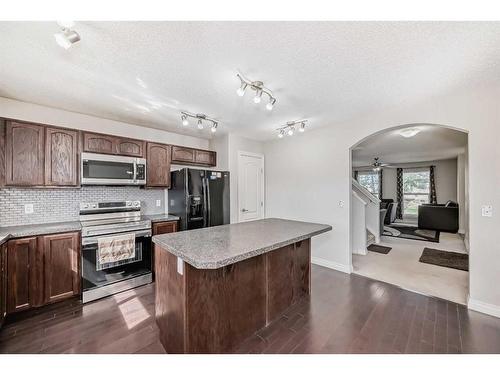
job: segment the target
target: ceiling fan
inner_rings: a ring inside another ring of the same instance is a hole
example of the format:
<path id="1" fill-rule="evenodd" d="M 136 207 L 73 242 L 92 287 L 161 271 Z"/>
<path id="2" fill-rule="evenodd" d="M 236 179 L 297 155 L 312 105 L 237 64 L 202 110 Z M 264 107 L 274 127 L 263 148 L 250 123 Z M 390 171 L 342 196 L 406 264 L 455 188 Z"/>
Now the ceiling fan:
<path id="1" fill-rule="evenodd" d="M 374 160 L 374 161 L 371 166 L 374 172 L 375 171 L 379 171 L 383 168 L 394 168 L 394 167 L 387 163 L 383 163 L 379 161 L 379 157 L 375 157 Z"/>

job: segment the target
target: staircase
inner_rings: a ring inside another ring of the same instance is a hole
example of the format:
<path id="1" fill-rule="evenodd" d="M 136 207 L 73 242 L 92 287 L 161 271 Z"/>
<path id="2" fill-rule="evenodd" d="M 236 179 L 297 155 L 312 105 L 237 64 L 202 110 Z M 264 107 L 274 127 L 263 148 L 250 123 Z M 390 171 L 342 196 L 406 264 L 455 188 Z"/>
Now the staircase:
<path id="1" fill-rule="evenodd" d="M 380 200 L 362 186 L 354 179 L 352 179 L 352 193 L 351 216 L 351 236 L 352 254 L 367 255 L 366 249 L 371 243 L 380 243 Z"/>

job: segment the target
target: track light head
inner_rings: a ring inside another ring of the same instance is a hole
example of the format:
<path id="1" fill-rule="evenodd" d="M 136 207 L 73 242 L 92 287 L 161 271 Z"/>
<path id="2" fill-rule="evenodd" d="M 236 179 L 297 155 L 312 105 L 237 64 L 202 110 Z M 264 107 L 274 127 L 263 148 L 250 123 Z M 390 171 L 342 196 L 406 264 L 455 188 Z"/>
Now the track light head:
<path id="1" fill-rule="evenodd" d="M 217 123 L 214 123 L 211 128 L 211 132 L 214 133 L 217 131 Z"/>
<path id="2" fill-rule="evenodd" d="M 182 115 L 181 117 L 182 121 L 182 125 L 184 126 L 188 126 L 189 124 L 189 122 L 186 115 Z"/>
<path id="3" fill-rule="evenodd" d="M 276 103 L 276 99 L 271 97 L 270 98 L 270 99 L 268 103 L 266 105 L 266 110 L 267 108 L 270 112 L 273 108 L 275 103 Z"/>
<path id="4" fill-rule="evenodd" d="M 256 103 L 257 104 L 261 102 L 262 92 L 262 91 L 260 88 L 258 91 L 257 89 L 255 96 L 253 100 L 255 104 Z"/>
<path id="5" fill-rule="evenodd" d="M 288 136 L 292 136 L 294 134 L 294 130 L 295 130 L 293 126 L 289 128 L 287 132 Z"/>
<path id="6" fill-rule="evenodd" d="M 283 138 L 284 136 L 284 130 L 281 130 L 278 135 L 278 138 Z"/>
<path id="7" fill-rule="evenodd" d="M 247 84 L 244 82 L 242 82 L 240 88 L 238 88 L 236 92 L 238 96 L 242 97 L 243 96 L 244 96 L 246 88 L 247 88 Z"/>
<path id="8" fill-rule="evenodd" d="M 198 129 L 201 129 L 199 130 L 203 129 L 203 124 L 201 119 L 198 120 L 198 126 L 197 124 Z"/>
<path id="9" fill-rule="evenodd" d="M 69 49 L 73 44 L 77 42 L 81 39 L 78 33 L 75 31 L 66 28 L 56 33 L 55 32 L 54 37 L 58 45 L 65 49 Z"/>
<path id="10" fill-rule="evenodd" d="M 302 122 L 299 129 L 299 132 L 304 132 L 305 130 L 305 122 Z"/>

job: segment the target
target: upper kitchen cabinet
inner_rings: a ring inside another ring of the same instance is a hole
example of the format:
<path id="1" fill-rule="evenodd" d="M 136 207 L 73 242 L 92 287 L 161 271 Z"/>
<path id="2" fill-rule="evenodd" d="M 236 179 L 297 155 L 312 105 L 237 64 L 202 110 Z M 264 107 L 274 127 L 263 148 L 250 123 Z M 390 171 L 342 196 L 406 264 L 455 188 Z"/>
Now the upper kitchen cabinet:
<path id="1" fill-rule="evenodd" d="M 178 164 L 184 164 L 206 166 L 213 167 L 211 166 L 216 166 L 216 152 L 212 151 L 196 149 L 186 147 L 176 146 L 172 146 L 172 162 Z"/>
<path id="2" fill-rule="evenodd" d="M 146 187 L 159 187 L 170 188 L 170 177 L 171 155 L 171 146 L 169 145 L 147 142 L 147 154 L 146 156 L 147 160 Z"/>
<path id="3" fill-rule="evenodd" d="M 44 127 L 39 125 L 25 123 L 12 121 L 6 121 L 5 132 L 5 184 L 8 186 L 35 186 L 44 184 Z"/>
<path id="4" fill-rule="evenodd" d="M 116 154 L 116 137 L 108 135 L 87 132 L 83 132 L 83 151 L 86 152 L 99 153 L 112 154 Z"/>
<path id="5" fill-rule="evenodd" d="M 45 185 L 50 186 L 78 186 L 78 132 L 72 130 L 49 127 L 45 127 Z"/>
<path id="6" fill-rule="evenodd" d="M 86 152 L 123 155 L 126 156 L 130 156 L 142 158 L 145 153 L 145 142 L 138 140 L 120 137 L 96 133 L 84 132 L 83 135 L 83 151 Z"/>

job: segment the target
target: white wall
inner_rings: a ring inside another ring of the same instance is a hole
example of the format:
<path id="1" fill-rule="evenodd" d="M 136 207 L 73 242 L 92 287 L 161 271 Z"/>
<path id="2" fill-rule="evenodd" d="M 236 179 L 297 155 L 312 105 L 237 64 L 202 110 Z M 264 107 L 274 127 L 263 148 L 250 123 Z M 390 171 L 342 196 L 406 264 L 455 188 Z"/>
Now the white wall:
<path id="1" fill-rule="evenodd" d="M 397 108 L 374 113 L 342 123 L 332 123 L 327 127 L 267 143 L 265 148 L 267 189 L 267 216 L 274 216 L 325 223 L 333 226 L 333 231 L 313 239 L 313 255 L 333 267 L 345 270 L 351 268 L 349 245 L 349 206 L 338 202 L 350 202 L 350 148 L 372 134 L 393 127 L 416 123 L 439 124 L 469 131 L 470 229 L 470 307 L 489 306 L 500 314 L 500 288 L 496 287 L 500 282 L 500 244 L 496 239 L 496 233 L 500 227 L 500 196 L 498 188 L 500 184 L 500 149 L 497 144 L 500 136 L 500 107 L 498 103 L 500 87 L 496 86 L 432 97 L 421 103 L 403 104 Z M 492 218 L 481 217 L 481 205 L 490 204 L 497 210 Z"/>
<path id="2" fill-rule="evenodd" d="M 437 201 L 439 203 L 446 203 L 449 199 L 458 202 L 457 193 L 457 158 L 453 159 L 439 160 L 414 163 L 401 163 L 395 164 L 391 163 L 392 168 L 383 168 L 383 198 L 397 200 L 397 167 L 404 168 L 412 168 L 435 166 L 435 178 Z M 354 170 L 362 170 L 362 168 L 354 168 Z"/>

